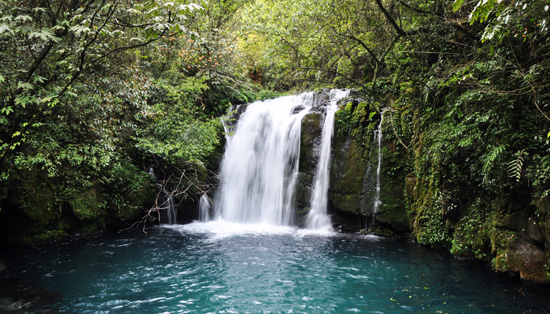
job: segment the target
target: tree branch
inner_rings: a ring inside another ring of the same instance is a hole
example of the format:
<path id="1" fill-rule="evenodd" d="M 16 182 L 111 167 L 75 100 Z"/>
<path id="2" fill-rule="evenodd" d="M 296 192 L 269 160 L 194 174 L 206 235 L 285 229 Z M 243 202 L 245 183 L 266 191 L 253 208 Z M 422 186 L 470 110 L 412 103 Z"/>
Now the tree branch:
<path id="1" fill-rule="evenodd" d="M 400 28 L 395 21 L 387 11 L 384 7 L 380 0 L 376 0 L 376 2 L 378 6 L 389 22 L 393 27 L 395 29 L 399 36 L 405 36 L 408 34 Z"/>

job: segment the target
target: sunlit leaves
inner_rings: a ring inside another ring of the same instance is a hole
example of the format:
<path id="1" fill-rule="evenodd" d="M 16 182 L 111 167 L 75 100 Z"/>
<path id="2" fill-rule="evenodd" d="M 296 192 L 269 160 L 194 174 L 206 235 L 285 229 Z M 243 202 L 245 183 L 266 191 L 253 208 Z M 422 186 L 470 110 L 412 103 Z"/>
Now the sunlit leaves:
<path id="1" fill-rule="evenodd" d="M 524 162 L 525 158 L 528 154 L 528 152 L 524 150 L 520 150 L 514 154 L 514 159 L 508 163 L 508 168 L 507 166 L 508 173 L 510 177 L 515 179 L 516 182 L 519 182 L 521 178 L 522 172 L 524 166 Z"/>
<path id="2" fill-rule="evenodd" d="M 8 107 L 3 107 L 0 111 L 3 114 L 8 115 L 14 111 L 14 109 L 10 106 L 6 106 Z"/>
<path id="3" fill-rule="evenodd" d="M 455 12 L 459 10 L 462 5 L 464 1 L 465 0 L 455 0 L 452 5 L 453 11 L 455 11 Z"/>
<path id="4" fill-rule="evenodd" d="M 493 40 L 502 41 L 505 37 L 510 36 L 526 38 L 534 37 L 539 33 L 548 33 L 548 2 L 544 0 L 537 0 L 529 1 L 523 0 L 513 1 L 491 0 L 479 0 L 469 15 L 470 24 L 477 22 L 487 24 L 481 38 L 483 42 Z M 453 10 L 456 11 L 462 7 L 464 0 L 455 0 L 453 3 Z"/>

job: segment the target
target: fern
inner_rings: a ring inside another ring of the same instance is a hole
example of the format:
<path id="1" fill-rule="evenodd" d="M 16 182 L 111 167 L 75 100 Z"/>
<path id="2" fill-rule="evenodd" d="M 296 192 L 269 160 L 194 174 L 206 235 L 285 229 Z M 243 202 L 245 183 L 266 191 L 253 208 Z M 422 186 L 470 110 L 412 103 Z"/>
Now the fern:
<path id="1" fill-rule="evenodd" d="M 506 145 L 501 145 L 496 147 L 495 147 L 486 155 L 484 163 L 482 170 L 482 174 L 485 176 L 488 174 L 492 167 L 495 161 L 501 154 L 506 148 Z"/>
<path id="2" fill-rule="evenodd" d="M 516 182 L 519 182 L 521 177 L 521 173 L 523 168 L 524 160 L 524 156 L 525 156 L 529 155 L 528 154 L 524 149 L 515 153 L 516 158 L 508 163 L 508 175 L 516 180 Z"/>

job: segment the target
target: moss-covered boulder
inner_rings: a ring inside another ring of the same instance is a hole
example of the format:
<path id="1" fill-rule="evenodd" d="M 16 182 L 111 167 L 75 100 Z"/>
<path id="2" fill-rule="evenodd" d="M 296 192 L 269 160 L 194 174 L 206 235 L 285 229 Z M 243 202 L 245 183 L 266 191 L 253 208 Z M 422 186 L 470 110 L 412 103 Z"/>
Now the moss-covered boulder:
<path id="1" fill-rule="evenodd" d="M 56 205 L 56 199 L 55 192 L 47 182 L 41 178 L 37 178 L 37 180 L 32 183 L 28 181 L 23 182 L 15 192 L 16 198 L 25 215 L 34 221 L 36 225 L 44 226 L 59 218 L 61 212 L 60 208 Z"/>
<path id="2" fill-rule="evenodd" d="M 17 184 L 6 188 L 0 201 L 2 208 L 0 212 L 0 243 L 4 246 L 12 246 L 32 244 L 40 242 L 56 240 L 102 231 L 110 227 L 115 230 L 119 230 L 124 227 L 142 217 L 144 207 L 153 203 L 156 195 L 156 190 L 153 178 L 133 165 L 127 164 L 113 169 L 103 177 L 101 181 L 75 181 L 65 180 L 61 177 L 54 177 L 42 172 L 22 171 L 17 178 Z"/>
<path id="3" fill-rule="evenodd" d="M 409 230 L 409 216 L 405 208 L 404 189 L 405 171 L 407 159 L 405 149 L 399 147 L 396 139 L 393 134 L 392 117 L 389 111 L 385 111 L 382 127 L 382 138 L 380 148 L 375 136 L 375 132 L 381 123 L 382 117 L 379 112 L 379 107 L 357 100 L 353 100 L 340 107 L 336 114 L 335 131 L 336 135 L 333 141 L 333 155 L 331 167 L 329 198 L 337 214 L 341 212 L 350 213 L 359 217 L 371 216 L 375 217 L 376 221 L 393 230 L 405 232 Z M 379 161 L 379 150 L 381 155 L 381 160 L 379 206 L 374 216 L 377 182 L 377 172 Z"/>
<path id="4" fill-rule="evenodd" d="M 369 133 L 374 129 L 375 122 L 369 120 L 369 112 L 370 108 L 367 103 L 353 99 L 341 105 L 335 115 L 335 124 L 334 128 L 335 136 L 333 137 L 331 166 L 330 171 L 330 177 L 329 200 L 336 214 L 340 213 L 347 213 L 359 216 L 363 216 L 367 215 L 367 209 L 364 203 L 365 193 L 365 178 L 369 164 L 368 160 L 371 137 Z"/>
<path id="5" fill-rule="evenodd" d="M 316 167 L 319 157 L 319 153 L 318 149 L 321 139 L 323 116 L 321 112 L 315 112 L 315 111 L 306 115 L 302 120 L 300 138 L 300 146 L 299 171 L 296 187 L 295 202 L 298 210 L 297 213 L 297 217 L 298 221 L 301 221 L 302 214 L 304 213 L 303 209 L 310 206 L 311 195 L 315 177 Z"/>
<path id="6" fill-rule="evenodd" d="M 381 157 L 380 182 L 380 203 L 376 217 L 377 221 L 389 226 L 393 229 L 399 231 L 410 231 L 409 223 L 410 217 L 405 205 L 405 183 L 409 168 L 408 164 L 408 152 L 398 139 L 395 126 L 394 120 L 399 121 L 399 116 L 392 113 L 392 109 L 390 108 L 384 111 L 381 125 L 382 135 L 381 147 L 382 151 Z"/>
<path id="7" fill-rule="evenodd" d="M 73 213 L 80 221 L 89 221 L 94 220 L 99 218 L 105 214 L 105 208 L 104 197 L 98 185 L 96 183 L 90 187 L 77 194 L 75 198 L 68 201 L 68 202 Z"/>
<path id="8" fill-rule="evenodd" d="M 334 207 L 341 211 L 348 212 L 359 215 L 364 213 L 362 212 L 361 203 L 363 188 L 363 180 L 365 175 L 367 163 L 362 160 L 362 150 L 349 138 L 341 139 L 335 138 L 333 145 L 333 152 L 330 175 L 330 180 L 329 197 Z"/>
<path id="9" fill-rule="evenodd" d="M 527 237 L 519 236 L 514 238 L 506 248 L 504 251 L 503 262 L 500 264 L 495 264 L 495 269 L 499 271 L 514 272 L 519 273 L 520 278 L 529 281 L 540 283 L 548 283 L 550 274 L 548 266 L 548 259 L 545 255 L 544 250 L 527 239 Z"/>

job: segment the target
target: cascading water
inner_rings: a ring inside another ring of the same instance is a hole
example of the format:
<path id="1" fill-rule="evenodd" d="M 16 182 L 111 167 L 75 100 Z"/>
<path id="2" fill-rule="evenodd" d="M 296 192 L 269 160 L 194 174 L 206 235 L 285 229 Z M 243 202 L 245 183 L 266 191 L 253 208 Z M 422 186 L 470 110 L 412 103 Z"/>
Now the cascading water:
<path id="1" fill-rule="evenodd" d="M 380 205 L 382 204 L 380 200 L 380 194 L 381 188 L 380 177 L 382 161 L 382 141 L 383 135 L 382 130 L 382 126 L 384 118 L 384 114 L 385 110 L 381 111 L 381 119 L 378 127 L 375 133 L 375 139 L 378 145 L 378 161 L 376 173 L 376 185 L 372 216 L 373 216 L 373 222 Z"/>
<path id="2" fill-rule="evenodd" d="M 265 223 L 277 225 L 291 225 L 294 221 L 293 195 L 298 171 L 300 132 L 301 120 L 309 111 L 311 107 L 302 105 L 305 98 L 311 97 L 311 93 L 300 96 L 290 96 L 278 98 L 273 100 L 249 104 L 240 117 L 233 134 L 227 142 L 226 149 L 222 162 L 220 175 L 221 183 L 217 199 L 216 213 L 223 219 L 234 222 L 259 223 Z"/>
<path id="3" fill-rule="evenodd" d="M 162 184 L 157 182 L 156 185 L 158 189 L 162 192 L 162 202 L 160 206 L 161 211 L 162 215 L 161 221 L 165 224 L 177 224 L 177 212 L 174 198 L 171 192 L 170 194 Z M 154 171 L 153 167 L 149 167 L 148 174 L 157 180 L 157 177 Z"/>
<path id="4" fill-rule="evenodd" d="M 204 193 L 201 197 L 199 201 L 199 221 L 205 222 L 211 220 L 211 213 L 212 205 L 207 193 Z"/>
<path id="5" fill-rule="evenodd" d="M 331 142 L 333 134 L 334 124 L 334 117 L 338 107 L 337 102 L 348 95 L 349 91 L 343 91 L 337 90 L 331 92 L 331 103 L 327 108 L 322 132 L 320 154 L 316 172 L 313 191 L 311 201 L 311 208 L 307 215 L 306 226 L 309 229 L 332 229 L 330 216 L 327 213 L 330 163 L 331 153 Z"/>
<path id="6" fill-rule="evenodd" d="M 226 145 L 226 151 L 222 160 L 220 174 L 221 182 L 216 198 L 214 211 L 215 217 L 232 222 L 249 223 L 264 223 L 282 226 L 293 225 L 295 219 L 294 196 L 299 170 L 301 121 L 316 103 L 323 101 L 320 94 L 311 92 L 296 96 L 288 96 L 266 101 L 249 104 L 241 112 L 238 123 L 231 130 L 233 134 L 229 136 Z M 307 227 L 314 229 L 330 226 L 330 220 L 326 212 L 328 184 L 328 168 L 330 161 L 330 143 L 333 131 L 334 115 L 337 108 L 336 102 L 350 92 L 335 90 L 330 93 L 330 104 L 327 108 L 320 150 L 320 156 L 312 199 L 313 209 L 306 223 Z M 226 132 L 230 129 L 226 125 Z"/>
<path id="7" fill-rule="evenodd" d="M 160 206 L 163 208 L 164 216 L 163 214 L 163 219 L 165 224 L 175 224 L 177 221 L 177 216 L 175 203 L 172 194 L 167 191 L 167 190 L 163 188 L 162 190 L 164 195 L 164 201 L 162 205 Z"/>

